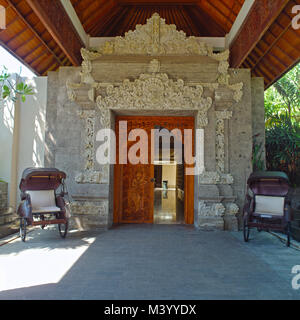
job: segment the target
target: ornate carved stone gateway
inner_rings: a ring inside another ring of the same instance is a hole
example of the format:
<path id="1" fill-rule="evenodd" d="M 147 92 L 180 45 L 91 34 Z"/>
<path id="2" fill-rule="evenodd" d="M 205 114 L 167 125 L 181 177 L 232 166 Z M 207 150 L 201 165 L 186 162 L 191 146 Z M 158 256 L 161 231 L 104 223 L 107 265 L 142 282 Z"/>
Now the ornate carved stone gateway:
<path id="1" fill-rule="evenodd" d="M 84 123 L 82 155 L 84 160 L 81 172 L 76 172 L 75 179 L 76 183 L 84 185 L 95 184 L 107 184 L 111 183 L 109 166 L 95 166 L 95 124 L 100 123 L 100 128 L 111 128 L 112 124 L 111 112 L 129 112 L 137 114 L 147 111 L 150 116 L 152 112 L 168 115 L 180 112 L 195 116 L 197 129 L 204 129 L 205 168 L 210 168 L 197 178 L 200 192 L 196 207 L 198 207 L 199 227 L 214 226 L 221 229 L 226 217 L 233 221 L 238 210 L 232 188 L 235 182 L 229 157 L 230 140 L 235 129 L 231 127 L 231 133 L 228 129 L 232 120 L 237 121 L 240 116 L 241 103 L 244 98 L 243 91 L 244 84 L 239 76 L 235 77 L 229 67 L 229 51 L 214 53 L 213 48 L 194 37 L 187 37 L 184 32 L 176 30 L 175 25 L 169 25 L 155 13 L 143 26 L 138 25 L 136 29 L 103 44 L 96 48 L 82 49 L 83 62 L 80 74 L 81 81 L 76 83 L 73 76 L 66 80 L 67 93 L 70 101 L 82 109 L 77 111 Z M 117 63 L 120 69 L 112 71 L 113 76 L 109 74 L 108 63 L 112 67 Z M 135 62 L 134 73 L 126 65 L 126 61 Z M 170 63 L 166 57 L 172 58 L 174 62 Z M 185 71 L 184 65 L 189 66 Z"/>

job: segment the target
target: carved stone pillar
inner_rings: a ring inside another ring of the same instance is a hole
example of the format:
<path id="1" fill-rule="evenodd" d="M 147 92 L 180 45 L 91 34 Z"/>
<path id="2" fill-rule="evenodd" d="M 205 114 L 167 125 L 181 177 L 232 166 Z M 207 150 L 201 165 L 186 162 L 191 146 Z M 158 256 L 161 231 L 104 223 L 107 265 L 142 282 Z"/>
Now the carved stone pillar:
<path id="1" fill-rule="evenodd" d="M 234 231 L 238 231 L 238 220 L 236 216 L 237 215 L 239 211 L 239 208 L 235 203 L 231 202 L 227 202 L 229 203 L 224 203 L 225 208 L 224 221 L 224 226 L 225 230 Z"/>
<path id="2" fill-rule="evenodd" d="M 216 111 L 216 168 L 218 172 L 224 175 L 226 165 L 225 167 L 226 157 L 225 149 L 226 147 L 225 142 L 225 138 L 227 133 L 225 133 L 225 120 L 228 120 L 232 118 L 232 111 L 223 110 L 225 111 Z M 234 203 L 235 199 L 233 196 L 231 185 L 227 184 L 221 184 L 219 187 L 223 199 L 222 203 L 225 209 L 223 217 L 224 221 L 224 230 L 238 231 L 238 223 L 236 215 L 239 211 L 238 206 Z"/>
<path id="3" fill-rule="evenodd" d="M 216 172 L 203 172 L 199 177 L 199 194 L 200 194 L 198 206 L 198 225 L 200 229 L 209 230 L 215 229 L 224 230 L 224 223 L 223 216 L 225 211 L 225 207 L 221 203 L 221 201 L 217 184 L 220 180 L 220 175 Z"/>
<path id="4" fill-rule="evenodd" d="M 108 165 L 102 166 L 101 171 L 95 171 L 95 159 L 94 161 L 95 154 L 95 147 L 94 143 L 95 139 L 95 110 L 85 110 L 78 113 L 80 117 L 85 120 L 84 143 L 84 150 L 83 155 L 85 163 L 84 168 L 82 172 L 78 173 L 75 179 L 77 183 L 86 184 L 108 184 Z"/>

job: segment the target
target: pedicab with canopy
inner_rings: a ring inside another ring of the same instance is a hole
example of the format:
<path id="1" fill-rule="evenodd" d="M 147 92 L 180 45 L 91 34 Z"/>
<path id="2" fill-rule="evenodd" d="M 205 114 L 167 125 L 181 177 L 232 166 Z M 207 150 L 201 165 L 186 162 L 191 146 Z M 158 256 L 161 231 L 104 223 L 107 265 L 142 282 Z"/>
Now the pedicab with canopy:
<path id="1" fill-rule="evenodd" d="M 290 238 L 292 214 L 289 197 L 290 189 L 290 184 L 288 176 L 284 172 L 274 171 L 261 171 L 252 173 L 248 179 L 247 184 L 247 190 L 243 214 L 243 223 L 244 241 L 248 242 L 251 229 L 255 228 L 259 231 L 279 231 L 287 235 L 287 246 L 290 246 Z"/>
<path id="2" fill-rule="evenodd" d="M 18 209 L 18 215 L 20 218 L 20 234 L 22 241 L 25 241 L 26 237 L 27 226 L 36 226 L 40 225 L 43 229 L 48 225 L 57 224 L 60 236 L 65 239 L 68 231 L 70 213 L 69 212 L 68 202 L 65 198 L 68 194 L 66 190 L 66 186 L 65 181 L 66 177 L 66 173 L 55 168 L 28 168 L 24 170 L 19 187 L 21 192 L 21 199 L 22 201 Z"/>

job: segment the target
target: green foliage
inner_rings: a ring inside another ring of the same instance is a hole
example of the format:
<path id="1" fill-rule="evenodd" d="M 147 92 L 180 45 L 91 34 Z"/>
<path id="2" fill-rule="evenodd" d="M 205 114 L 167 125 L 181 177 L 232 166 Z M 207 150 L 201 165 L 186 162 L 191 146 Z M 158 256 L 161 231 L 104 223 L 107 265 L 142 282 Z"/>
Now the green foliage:
<path id="1" fill-rule="evenodd" d="M 292 183 L 299 185 L 300 183 L 300 127 L 299 123 L 290 125 L 288 118 L 286 121 L 279 124 L 274 125 L 273 127 L 266 130 L 266 150 L 267 170 L 277 170 L 286 172 L 290 178 Z"/>
<path id="2" fill-rule="evenodd" d="M 265 112 L 266 128 L 270 128 L 281 123 L 283 121 L 287 121 L 291 123 L 300 122 L 300 64 L 299 64 L 279 80 L 265 92 Z"/>
<path id="3" fill-rule="evenodd" d="M 17 80 L 16 84 L 11 82 L 11 76 L 8 72 L 7 68 L 4 66 L 0 73 L 0 97 L 5 100 L 6 99 L 12 100 L 12 101 L 16 102 L 19 96 L 24 103 L 27 95 L 31 95 L 34 93 L 32 87 L 25 84 L 21 81 Z"/>
<path id="4" fill-rule="evenodd" d="M 300 185 L 300 63 L 298 65 L 278 81 L 265 92 L 265 112 L 266 134 L 266 157 L 268 170 L 278 170 L 286 172 L 289 176 L 293 184 Z"/>

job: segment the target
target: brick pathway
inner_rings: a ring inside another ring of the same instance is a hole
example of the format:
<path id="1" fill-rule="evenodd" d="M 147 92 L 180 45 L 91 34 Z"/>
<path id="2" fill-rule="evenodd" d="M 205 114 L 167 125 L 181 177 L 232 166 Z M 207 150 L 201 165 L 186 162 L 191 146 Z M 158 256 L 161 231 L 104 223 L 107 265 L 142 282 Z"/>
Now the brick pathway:
<path id="1" fill-rule="evenodd" d="M 202 232 L 191 227 L 176 225 L 124 225 L 105 232 L 81 233 L 70 233 L 67 239 L 61 240 L 56 230 L 37 230 L 31 233 L 26 244 L 18 240 L 0 247 L 0 299 L 300 299 L 300 291 L 293 290 L 291 286 L 292 275 L 291 270 L 293 266 L 300 263 L 300 251 L 287 247 L 276 238 L 263 232 L 255 234 L 252 241 L 247 244 L 243 242 L 241 233 L 218 232 Z"/>

